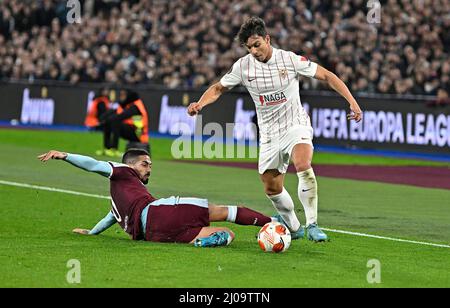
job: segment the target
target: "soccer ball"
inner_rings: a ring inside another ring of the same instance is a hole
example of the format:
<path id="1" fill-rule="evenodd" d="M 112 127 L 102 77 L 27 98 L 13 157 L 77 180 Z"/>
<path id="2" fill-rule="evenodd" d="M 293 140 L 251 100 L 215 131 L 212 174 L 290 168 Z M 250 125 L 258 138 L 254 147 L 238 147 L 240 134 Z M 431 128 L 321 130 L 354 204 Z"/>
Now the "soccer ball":
<path id="1" fill-rule="evenodd" d="M 277 253 L 286 251 L 289 247 L 291 243 L 291 235 L 289 230 L 282 224 L 278 222 L 269 222 L 262 227 L 258 234 L 258 243 L 261 249 L 266 252 L 273 252 Z"/>

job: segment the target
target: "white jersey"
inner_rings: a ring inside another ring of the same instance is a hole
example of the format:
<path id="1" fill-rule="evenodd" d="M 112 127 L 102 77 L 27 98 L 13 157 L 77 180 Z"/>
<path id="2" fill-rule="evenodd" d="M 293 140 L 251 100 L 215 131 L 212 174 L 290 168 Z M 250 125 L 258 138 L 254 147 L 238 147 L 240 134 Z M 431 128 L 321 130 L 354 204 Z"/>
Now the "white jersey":
<path id="1" fill-rule="evenodd" d="M 241 84 L 246 87 L 254 101 L 256 109 L 261 140 L 261 143 L 266 143 L 287 133 L 288 129 L 296 125 L 311 126 L 309 117 L 302 106 L 300 99 L 299 88 L 299 76 L 315 77 L 317 68 L 317 64 L 302 56 L 296 55 L 295 53 L 277 49 L 272 47 L 273 51 L 272 55 L 268 62 L 264 63 L 256 60 L 250 53 L 236 61 L 230 71 L 221 78 L 220 83 L 229 89 Z"/>

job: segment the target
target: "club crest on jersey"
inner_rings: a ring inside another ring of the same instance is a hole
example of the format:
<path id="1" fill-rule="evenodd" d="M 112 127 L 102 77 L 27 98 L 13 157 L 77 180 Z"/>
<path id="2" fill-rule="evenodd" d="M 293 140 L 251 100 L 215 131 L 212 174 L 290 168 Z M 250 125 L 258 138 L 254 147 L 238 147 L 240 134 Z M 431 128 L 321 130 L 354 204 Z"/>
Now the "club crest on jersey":
<path id="1" fill-rule="evenodd" d="M 283 92 L 279 92 L 279 93 L 270 94 L 266 95 L 260 95 L 259 97 L 261 105 L 262 106 L 266 105 L 267 106 L 271 106 L 281 104 L 287 101 L 285 94 Z"/>
<path id="2" fill-rule="evenodd" d="M 285 79 L 289 76 L 288 75 L 287 69 L 283 69 L 279 70 L 280 77 L 283 79 Z"/>

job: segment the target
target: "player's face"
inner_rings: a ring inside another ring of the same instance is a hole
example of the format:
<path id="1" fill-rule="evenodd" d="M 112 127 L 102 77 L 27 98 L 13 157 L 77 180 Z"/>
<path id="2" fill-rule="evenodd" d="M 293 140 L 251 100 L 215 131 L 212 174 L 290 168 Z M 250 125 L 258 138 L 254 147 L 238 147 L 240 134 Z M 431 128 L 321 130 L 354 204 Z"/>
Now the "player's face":
<path id="1" fill-rule="evenodd" d="M 139 176 L 140 179 L 142 183 L 147 184 L 149 180 L 150 174 L 151 176 L 152 163 L 149 156 L 145 155 L 141 155 L 137 161 L 131 166 L 134 170 L 138 172 Z"/>
<path id="2" fill-rule="evenodd" d="M 254 35 L 250 37 L 249 37 L 245 45 L 246 48 L 251 55 L 257 60 L 261 62 L 267 62 L 270 58 L 272 50 L 270 44 L 270 37 L 271 36 L 267 35 L 264 37 L 258 35 Z"/>

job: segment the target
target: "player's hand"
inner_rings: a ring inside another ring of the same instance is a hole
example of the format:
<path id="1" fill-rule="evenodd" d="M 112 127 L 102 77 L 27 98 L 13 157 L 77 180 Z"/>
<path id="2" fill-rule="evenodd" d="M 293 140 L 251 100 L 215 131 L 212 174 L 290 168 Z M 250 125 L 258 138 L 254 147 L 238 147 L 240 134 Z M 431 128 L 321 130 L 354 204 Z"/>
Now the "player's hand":
<path id="1" fill-rule="evenodd" d="M 347 116 L 348 120 L 355 120 L 356 122 L 360 122 L 362 119 L 362 112 L 358 104 L 355 101 L 355 103 L 350 105 L 351 112 Z"/>
<path id="2" fill-rule="evenodd" d="M 90 230 L 77 228 L 75 229 L 71 232 L 78 234 L 85 235 L 89 235 Z"/>
<path id="3" fill-rule="evenodd" d="M 40 155 L 37 157 L 40 161 L 45 162 L 51 159 L 57 159 L 61 160 L 66 158 L 67 157 L 67 153 L 52 150 L 48 152 Z"/>
<path id="4" fill-rule="evenodd" d="M 191 103 L 188 108 L 188 114 L 191 116 L 197 115 L 202 109 L 202 107 L 200 103 L 196 102 L 192 103 Z"/>

